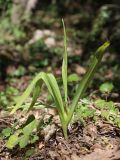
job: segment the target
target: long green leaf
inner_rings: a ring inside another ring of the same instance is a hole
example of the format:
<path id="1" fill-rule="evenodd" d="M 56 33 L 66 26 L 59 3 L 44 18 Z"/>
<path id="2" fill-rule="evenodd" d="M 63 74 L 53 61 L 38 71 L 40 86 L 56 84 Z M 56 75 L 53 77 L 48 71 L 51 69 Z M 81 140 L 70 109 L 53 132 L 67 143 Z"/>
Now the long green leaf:
<path id="1" fill-rule="evenodd" d="M 33 96 L 31 104 L 29 107 L 28 112 L 32 109 L 36 102 L 38 97 L 39 97 L 41 89 L 43 82 L 42 80 L 38 80 L 35 85 L 33 92 Z"/>
<path id="2" fill-rule="evenodd" d="M 91 60 L 91 63 L 85 75 L 79 85 L 75 95 L 74 96 L 71 106 L 68 119 L 68 124 L 71 119 L 76 106 L 79 100 L 83 95 L 91 81 L 92 80 L 95 73 L 101 61 L 104 54 L 104 53 L 110 44 L 109 42 L 105 42 L 102 46 L 99 47 L 93 56 Z"/>
<path id="3" fill-rule="evenodd" d="M 11 114 L 15 112 L 15 111 L 21 107 L 21 106 L 29 96 L 33 89 L 38 80 L 41 79 L 42 74 L 40 72 L 33 80 L 24 92 L 18 99 L 16 104 L 17 105 L 13 106 L 13 111 L 12 109 Z"/>
<path id="4" fill-rule="evenodd" d="M 57 108 L 60 115 L 64 115 L 64 107 L 60 91 L 56 80 L 54 76 L 55 75 L 43 73 L 43 76 L 42 77 L 44 81 L 47 86 L 48 90 L 52 96 L 55 102 L 55 104 Z"/>
<path id="5" fill-rule="evenodd" d="M 67 106 L 68 89 L 67 88 L 67 69 L 68 65 L 67 62 L 68 64 L 67 59 L 68 56 L 67 51 L 67 38 L 65 26 L 63 19 L 62 20 L 64 32 L 64 52 L 63 56 L 62 71 L 62 76 L 64 89 L 65 95 L 65 102 Z"/>
<path id="6" fill-rule="evenodd" d="M 46 85 L 48 89 L 48 90 L 52 96 L 55 102 L 56 106 L 56 107 L 58 111 L 62 118 L 62 114 L 63 116 L 65 112 L 64 111 L 64 107 L 61 95 L 57 82 L 55 78 L 52 74 L 47 74 L 43 72 L 42 72 L 40 73 L 36 76 L 28 87 L 19 99 L 17 103 L 14 107 L 11 113 L 14 113 L 17 109 L 21 108 L 20 107 L 25 101 L 29 96 L 33 89 L 36 84 L 37 84 L 37 87 L 40 82 L 40 84 L 39 88 L 41 85 L 40 79 L 41 80 L 46 84 Z M 32 107 L 34 105 L 35 101 L 36 100 L 37 100 L 38 95 L 38 91 L 40 91 L 40 89 L 39 89 L 37 90 L 36 90 L 34 94 L 35 94 L 35 96 L 33 100 L 31 105 L 29 106 Z"/>
<path id="7" fill-rule="evenodd" d="M 64 109 L 64 107 L 61 95 L 57 82 L 55 78 L 52 74 L 48 74 L 48 80 L 51 87 L 51 89 L 53 96 L 54 100 L 58 106 L 60 106 L 62 113 L 63 114 L 65 114 Z"/>

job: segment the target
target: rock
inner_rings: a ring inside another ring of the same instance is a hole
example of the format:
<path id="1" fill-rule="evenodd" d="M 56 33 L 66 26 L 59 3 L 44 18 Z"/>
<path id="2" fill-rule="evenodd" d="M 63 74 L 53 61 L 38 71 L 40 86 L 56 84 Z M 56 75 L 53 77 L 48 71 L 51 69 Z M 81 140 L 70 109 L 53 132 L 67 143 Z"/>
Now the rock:
<path id="1" fill-rule="evenodd" d="M 28 44 L 32 44 L 41 39 L 45 39 L 45 44 L 49 47 L 55 46 L 55 41 L 54 36 L 55 38 L 55 33 L 49 30 L 36 30 L 34 33 L 33 37 L 28 43 Z"/>
<path id="2" fill-rule="evenodd" d="M 75 72 L 79 75 L 84 75 L 86 73 L 86 69 L 83 67 L 77 64 L 73 64 L 73 68 L 72 66 L 74 72 Z"/>
<path id="3" fill-rule="evenodd" d="M 47 30 L 43 30 L 44 37 L 45 36 L 49 36 L 52 37 L 50 36 L 54 37 L 55 35 L 55 33 L 51 31 L 46 29 Z"/>
<path id="4" fill-rule="evenodd" d="M 47 142 L 52 136 L 55 132 L 56 130 L 56 128 L 54 124 L 50 125 L 48 125 L 44 130 L 45 138 L 45 142 Z"/>
<path id="5" fill-rule="evenodd" d="M 55 39 L 52 37 L 47 37 L 49 38 L 45 39 L 45 44 L 46 44 L 48 48 L 54 47 L 56 43 L 55 44 Z"/>
<path id="6" fill-rule="evenodd" d="M 32 44 L 40 39 L 42 39 L 44 36 L 44 34 L 42 30 L 36 30 L 34 34 L 32 39 L 28 42 L 28 44 Z"/>

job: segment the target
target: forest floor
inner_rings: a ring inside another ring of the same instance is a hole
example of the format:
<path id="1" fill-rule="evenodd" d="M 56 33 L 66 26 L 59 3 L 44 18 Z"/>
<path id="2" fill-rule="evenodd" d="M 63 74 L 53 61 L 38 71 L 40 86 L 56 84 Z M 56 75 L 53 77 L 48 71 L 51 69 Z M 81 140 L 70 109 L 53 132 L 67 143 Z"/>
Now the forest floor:
<path id="1" fill-rule="evenodd" d="M 35 144 L 28 145 L 25 149 L 20 149 L 17 147 L 12 150 L 7 149 L 5 146 L 6 140 L 1 138 L 0 141 L 0 159 L 3 160 L 22 160 L 26 159 L 31 160 L 120 160 L 120 129 L 104 120 L 100 120 L 95 123 L 91 120 L 89 119 L 87 123 L 83 126 L 78 122 L 74 124 L 69 127 L 69 136 L 67 141 L 63 137 L 62 131 L 60 127 L 58 115 L 55 115 L 52 121 L 52 124 L 49 124 L 45 129 L 45 130 L 38 134 L 39 138 Z M 0 129 L 12 126 L 15 122 L 17 118 L 20 124 L 26 119 L 20 112 L 18 112 L 11 116 L 6 112 L 1 112 L 0 115 Z M 30 114 L 34 114 L 36 117 L 41 114 L 41 110 L 37 110 L 30 113 Z M 51 110 L 46 116 L 47 117 L 48 117 L 55 112 Z"/>
<path id="2" fill-rule="evenodd" d="M 120 160 L 120 121 L 117 120 L 120 119 L 120 65 L 119 61 L 120 57 L 119 53 L 107 52 L 103 58 L 102 64 L 95 76 L 91 85 L 88 89 L 85 98 L 89 100 L 89 104 L 87 104 L 88 110 L 84 104 L 82 110 L 85 106 L 85 113 L 81 111 L 77 121 L 71 123 L 68 129 L 68 140 L 65 140 L 63 134 L 58 116 L 55 110 L 49 109 L 41 109 L 37 108 L 32 110 L 28 114 L 24 114 L 24 111 L 19 110 L 11 116 L 10 113 L 10 106 L 16 96 L 22 93 L 28 85 L 30 80 L 34 77 L 35 73 L 42 71 L 51 72 L 57 77 L 61 86 L 61 81 L 59 78 L 61 75 L 61 68 L 63 49 L 63 31 L 61 31 L 61 25 L 56 21 L 52 27 L 56 29 L 49 29 L 50 25 L 46 20 L 44 16 L 46 23 L 41 28 L 37 27 L 40 25 L 36 17 L 37 22 L 33 22 L 33 26 L 29 26 L 28 32 L 25 37 L 25 39 L 16 40 L 12 43 L 3 45 L 0 46 L 1 55 L 6 58 L 1 62 L 5 61 L 3 65 L 2 72 L 3 79 L 0 82 L 0 148 L 0 160 Z M 76 18 L 73 15 L 65 20 L 70 19 L 75 21 L 72 28 L 68 28 L 68 43 L 69 61 L 68 59 L 69 66 L 68 70 L 69 74 L 76 73 L 79 77 L 81 79 L 85 73 L 88 66 L 88 61 L 86 64 L 86 59 L 89 59 L 90 54 L 86 54 L 87 49 L 82 48 L 82 42 L 81 38 L 86 33 L 86 27 L 84 33 L 77 31 L 74 28 L 80 25 L 80 24 L 74 20 L 81 19 L 77 13 Z M 36 119 L 43 119 L 43 127 L 38 131 L 34 133 L 37 139 L 33 144 L 29 144 L 24 148 L 20 149 L 18 145 L 11 150 L 5 146 L 9 136 L 5 137 L 2 131 L 6 128 L 19 129 L 25 122 L 30 115 L 34 115 Z M 100 85 L 105 82 L 112 82 L 114 86 L 113 91 L 107 95 L 101 93 L 99 90 Z M 114 108 L 108 106 L 104 106 L 107 108 L 96 108 L 95 101 L 101 99 L 111 103 L 112 101 Z M 69 89 L 70 97 L 74 95 L 74 90 L 79 82 L 69 84 Z M 41 97 L 38 100 L 38 106 L 40 101 L 45 101 L 48 95 L 45 90 Z M 96 115 L 88 115 L 91 113 L 91 109 L 93 109 Z M 10 42 L 10 38 L 14 39 L 14 36 L 6 36 Z M 109 114 L 102 116 L 103 112 L 107 112 Z M 30 104 L 31 99 L 28 99 L 27 105 Z M 48 14 L 46 18 L 50 19 Z M 85 23 L 83 15 L 83 24 Z M 27 57 L 30 53 L 30 59 Z M 20 57 L 24 58 L 19 61 Z M 118 121 L 118 125 L 116 124 L 116 120 Z M 14 57 L 11 57 L 12 53 Z M 17 56 L 18 62 L 16 59 Z"/>

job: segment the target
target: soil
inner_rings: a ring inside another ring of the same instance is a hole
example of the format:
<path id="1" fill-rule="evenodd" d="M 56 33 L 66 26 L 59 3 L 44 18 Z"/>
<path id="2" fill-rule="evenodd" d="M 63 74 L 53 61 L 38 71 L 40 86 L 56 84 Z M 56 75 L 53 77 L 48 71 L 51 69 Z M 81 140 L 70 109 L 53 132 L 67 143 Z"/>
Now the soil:
<path id="1" fill-rule="evenodd" d="M 47 127 L 43 134 L 39 135 L 40 139 L 36 143 L 32 145 L 28 145 L 25 149 L 20 149 L 17 147 L 12 150 L 8 150 L 5 146 L 5 140 L 0 139 L 0 160 L 22 160 L 26 159 L 31 160 L 120 160 L 120 131 L 114 126 L 106 122 L 101 120 L 99 122 L 93 123 L 89 118 L 88 122 L 84 126 L 79 123 L 72 124 L 69 128 L 69 135 L 68 140 L 64 140 L 61 128 L 57 125 L 58 122 L 53 123 Z M 10 117 L 9 115 L 2 117 L 1 115 L 0 122 L 0 127 L 1 129 L 11 125 L 15 119 L 15 115 Z M 34 151 L 30 157 L 25 156 L 28 150 L 32 150 Z"/>

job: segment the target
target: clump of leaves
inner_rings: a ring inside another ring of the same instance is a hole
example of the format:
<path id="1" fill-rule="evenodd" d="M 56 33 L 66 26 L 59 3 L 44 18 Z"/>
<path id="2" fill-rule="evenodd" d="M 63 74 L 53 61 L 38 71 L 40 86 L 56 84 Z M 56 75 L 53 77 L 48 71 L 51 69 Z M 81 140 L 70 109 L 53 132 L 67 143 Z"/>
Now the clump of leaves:
<path id="1" fill-rule="evenodd" d="M 36 142 L 39 138 L 36 134 L 33 133 L 34 130 L 37 129 L 38 125 L 39 125 L 39 121 L 35 119 L 36 118 L 32 115 L 30 115 L 27 120 L 26 123 L 13 134 L 12 133 L 12 129 L 10 128 L 5 128 L 2 132 L 3 136 L 7 138 L 9 137 L 9 138 L 6 145 L 7 148 L 11 149 L 17 145 L 21 146 L 20 147 L 20 148 L 24 148 L 27 144 L 31 144 Z"/>
<path id="2" fill-rule="evenodd" d="M 78 104 L 75 110 L 74 119 L 73 117 L 73 122 L 79 121 L 83 123 L 84 125 L 85 121 L 86 120 L 90 118 L 94 118 L 95 114 L 96 116 L 95 109 L 89 107 L 89 106 L 91 102 L 88 100 L 84 98 L 84 99 L 81 100 Z"/>
<path id="3" fill-rule="evenodd" d="M 95 101 L 95 104 L 96 108 L 100 110 L 100 116 L 108 121 L 113 124 L 118 125 L 116 126 L 120 127 L 120 119 L 119 112 L 120 114 L 119 110 L 115 105 L 113 101 L 106 101 L 102 99 L 99 99 Z"/>
<path id="4" fill-rule="evenodd" d="M 14 113 L 17 109 L 21 108 L 20 107 L 25 101 L 29 96 L 32 91 L 33 91 L 33 99 L 30 106 L 29 107 L 28 111 L 30 111 L 32 109 L 40 94 L 43 83 L 44 82 L 47 87 L 48 90 L 52 97 L 59 115 L 63 131 L 64 135 L 64 136 L 67 140 L 68 136 L 67 131 L 69 123 L 70 123 L 73 116 L 74 111 L 77 105 L 80 98 L 81 98 L 88 87 L 99 65 L 100 64 L 105 51 L 108 47 L 109 46 L 109 42 L 105 42 L 102 46 L 100 46 L 92 57 L 91 59 L 91 63 L 85 75 L 80 83 L 74 96 L 70 105 L 68 102 L 68 79 L 67 70 L 68 66 L 67 53 L 67 39 L 65 26 L 63 21 L 64 35 L 64 50 L 62 68 L 62 76 L 64 92 L 64 99 L 62 99 L 61 93 L 57 82 L 56 79 L 53 74 L 42 72 L 37 75 L 33 80 L 26 90 L 18 100 L 11 113 Z"/>
<path id="5" fill-rule="evenodd" d="M 116 125 L 119 129 L 120 127 L 120 112 L 118 108 L 114 102 L 112 101 L 107 101 L 103 99 L 98 99 L 94 101 L 94 102 L 87 99 L 82 99 L 78 104 L 75 110 L 73 121 L 74 122 L 80 122 L 84 125 L 87 119 L 88 120 L 90 119 L 88 118 L 95 120 L 95 121 L 102 118 L 103 119 L 114 125 Z M 93 108 L 92 108 L 89 106 L 93 105 Z"/>

